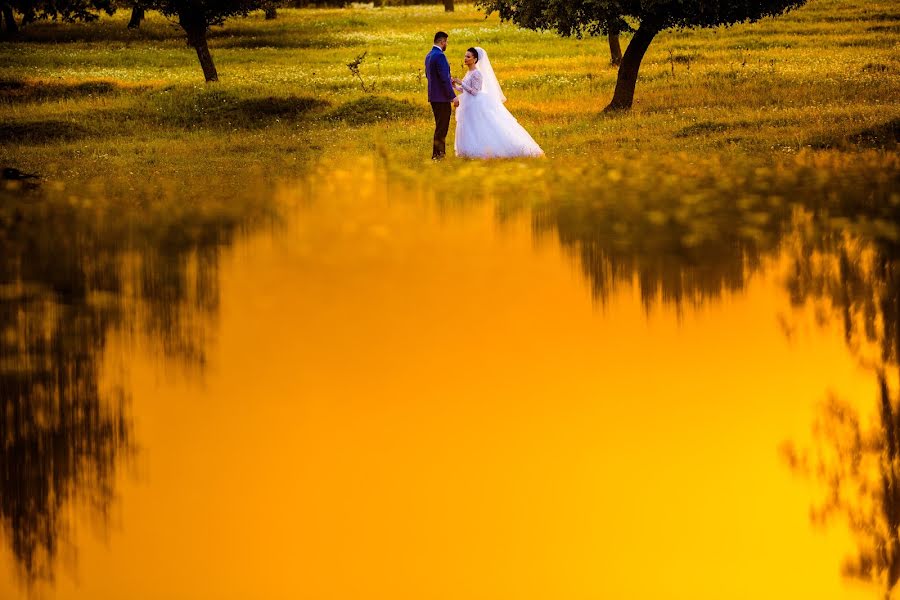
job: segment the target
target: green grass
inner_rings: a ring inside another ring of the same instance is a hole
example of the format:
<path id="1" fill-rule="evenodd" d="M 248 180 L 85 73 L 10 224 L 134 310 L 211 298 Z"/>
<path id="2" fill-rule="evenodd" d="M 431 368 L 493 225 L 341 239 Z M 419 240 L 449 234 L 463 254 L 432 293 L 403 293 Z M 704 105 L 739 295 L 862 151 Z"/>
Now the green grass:
<path id="1" fill-rule="evenodd" d="M 886 168 L 883 154 L 896 152 L 900 114 L 900 7 L 890 0 L 812 0 L 806 7 L 776 19 L 727 28 L 665 32 L 654 41 L 642 65 L 633 111 L 611 117 L 599 113 L 611 97 L 616 77 L 604 39 L 563 39 L 553 34 L 521 30 L 464 4 L 448 15 L 438 6 L 279 11 L 279 19 L 266 22 L 260 12 L 213 30 L 210 45 L 222 81 L 206 86 L 195 56 L 175 24 L 153 12 L 138 32 L 126 29 L 126 12 L 89 24 L 38 23 L 25 28 L 18 37 L 0 43 L 0 163 L 68 182 L 117 177 L 216 180 L 251 171 L 267 178 L 299 176 L 321 161 L 350 165 L 368 154 L 398 170 L 436 175 L 459 172 L 459 165 L 478 175 L 523 172 L 508 162 L 472 165 L 452 157 L 437 167 L 429 164 L 432 120 L 420 67 L 435 29 L 450 32 L 449 56 L 455 73 L 462 73 L 461 58 L 468 45 L 487 47 L 514 113 L 547 152 L 549 161 L 511 161 L 565 180 L 565 169 L 593 169 L 594 175 L 618 166 L 627 178 L 647 178 L 659 165 L 712 160 L 728 172 L 790 163 L 796 153 L 854 154 L 877 170 Z M 366 50 L 368 55 L 361 69 L 367 83 L 376 85 L 374 95 L 364 93 L 345 65 Z"/>

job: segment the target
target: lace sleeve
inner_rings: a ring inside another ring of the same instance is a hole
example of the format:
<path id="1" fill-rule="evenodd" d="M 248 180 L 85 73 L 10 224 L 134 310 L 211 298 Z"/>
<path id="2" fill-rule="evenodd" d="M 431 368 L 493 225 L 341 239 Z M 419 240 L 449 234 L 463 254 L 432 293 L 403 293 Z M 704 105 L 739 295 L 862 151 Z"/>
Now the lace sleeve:
<path id="1" fill-rule="evenodd" d="M 461 82 L 461 86 L 464 91 L 472 95 L 478 94 L 482 90 L 483 77 L 480 71 L 474 70 Z"/>

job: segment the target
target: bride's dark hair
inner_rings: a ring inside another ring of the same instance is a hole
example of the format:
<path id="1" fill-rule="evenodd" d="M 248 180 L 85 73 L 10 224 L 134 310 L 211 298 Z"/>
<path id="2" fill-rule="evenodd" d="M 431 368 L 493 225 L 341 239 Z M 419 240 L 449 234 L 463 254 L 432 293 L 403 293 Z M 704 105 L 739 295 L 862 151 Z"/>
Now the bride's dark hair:
<path id="1" fill-rule="evenodd" d="M 477 50 L 473 47 L 467 48 L 467 52 L 469 52 L 474 56 L 476 64 L 478 62 L 479 58 L 479 56 Z"/>

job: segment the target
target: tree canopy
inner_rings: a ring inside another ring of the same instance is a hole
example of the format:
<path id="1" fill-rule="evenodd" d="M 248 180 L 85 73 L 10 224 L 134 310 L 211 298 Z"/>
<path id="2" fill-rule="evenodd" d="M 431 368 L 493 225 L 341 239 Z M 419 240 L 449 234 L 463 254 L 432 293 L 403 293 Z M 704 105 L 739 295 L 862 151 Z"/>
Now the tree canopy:
<path id="1" fill-rule="evenodd" d="M 478 0 L 478 4 L 490 14 L 496 11 L 503 20 L 510 21 L 522 27 L 537 30 L 554 30 L 563 36 L 606 35 L 627 29 L 635 32 L 623 57 L 613 99 L 605 110 L 629 109 L 632 105 L 635 85 L 641 61 L 655 34 L 669 28 L 710 27 L 755 21 L 768 16 L 776 16 L 804 4 L 807 0 L 565 0 Z"/>
<path id="2" fill-rule="evenodd" d="M 7 32 L 13 32 L 17 30 L 12 11 L 17 11 L 23 15 L 23 25 L 39 19 L 45 19 L 60 20 L 68 22 L 83 21 L 92 21 L 98 19 L 101 11 L 111 15 L 116 10 L 111 0 L 5 0 L 2 4 L 3 13 L 6 21 Z"/>

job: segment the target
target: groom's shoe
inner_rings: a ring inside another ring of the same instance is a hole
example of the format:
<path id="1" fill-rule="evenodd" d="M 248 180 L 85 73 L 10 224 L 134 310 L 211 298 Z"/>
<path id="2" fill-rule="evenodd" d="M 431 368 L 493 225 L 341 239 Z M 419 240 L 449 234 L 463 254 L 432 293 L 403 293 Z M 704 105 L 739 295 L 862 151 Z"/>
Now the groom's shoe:
<path id="1" fill-rule="evenodd" d="M 432 156 L 432 160 L 434 161 L 438 161 L 443 159 L 445 158 L 445 154 L 436 154 Z"/>

